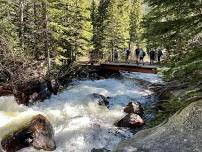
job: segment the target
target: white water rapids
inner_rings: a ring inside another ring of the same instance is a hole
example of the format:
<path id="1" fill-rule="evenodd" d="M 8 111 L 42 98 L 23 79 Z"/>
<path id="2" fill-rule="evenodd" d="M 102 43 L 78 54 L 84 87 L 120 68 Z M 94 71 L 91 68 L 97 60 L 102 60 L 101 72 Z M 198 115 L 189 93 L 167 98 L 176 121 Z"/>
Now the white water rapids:
<path id="1" fill-rule="evenodd" d="M 78 81 L 74 82 L 71 86 L 56 96 L 53 96 L 49 99 L 35 105 L 29 108 L 21 105 L 17 105 L 13 97 L 0 97 L 0 127 L 2 127 L 11 121 L 18 115 L 24 112 L 32 113 L 38 111 L 43 113 L 47 116 L 54 128 L 55 132 L 55 138 L 57 146 L 56 152 L 90 152 L 94 148 L 98 149 L 104 147 L 107 149 L 111 150 L 122 140 L 129 138 L 133 135 L 129 129 L 120 129 L 114 126 L 114 123 L 119 120 L 124 116 L 123 107 L 128 104 L 128 101 L 135 100 L 145 104 L 153 101 L 152 92 L 146 88 L 140 85 L 140 83 L 136 80 L 134 78 L 142 79 L 154 83 L 161 83 L 161 79 L 158 75 L 135 73 L 122 73 L 123 78 L 119 79 L 110 78 L 112 79 L 90 81 L 92 80 Z M 100 106 L 95 102 L 86 97 L 86 95 L 96 93 L 111 97 L 109 100 L 110 104 L 110 110 L 103 106 Z M 21 152 L 34 152 L 38 151 L 30 147 L 19 151 Z"/>

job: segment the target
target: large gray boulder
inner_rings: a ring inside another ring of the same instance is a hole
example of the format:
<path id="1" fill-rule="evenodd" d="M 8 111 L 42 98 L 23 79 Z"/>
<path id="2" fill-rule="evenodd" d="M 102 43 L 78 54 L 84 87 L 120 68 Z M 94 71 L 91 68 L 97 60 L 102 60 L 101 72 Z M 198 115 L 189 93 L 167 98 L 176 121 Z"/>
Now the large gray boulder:
<path id="1" fill-rule="evenodd" d="M 121 142 L 114 151 L 115 152 L 201 152 L 202 150 L 202 100 L 200 100 L 192 103 L 181 111 L 172 116 L 167 122 L 156 127 L 138 132 L 133 138 L 128 140 L 124 142 Z"/>

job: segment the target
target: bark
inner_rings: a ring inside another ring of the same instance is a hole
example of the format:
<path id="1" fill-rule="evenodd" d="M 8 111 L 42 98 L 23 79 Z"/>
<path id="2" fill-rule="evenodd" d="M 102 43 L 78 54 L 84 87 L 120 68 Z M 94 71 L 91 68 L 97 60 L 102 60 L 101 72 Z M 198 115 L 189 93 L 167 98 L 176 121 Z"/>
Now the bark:
<path id="1" fill-rule="evenodd" d="M 46 2 L 42 2 L 43 14 L 44 24 L 43 22 L 44 36 L 44 43 L 45 47 L 44 50 L 45 48 L 45 53 L 47 58 L 48 64 L 48 74 L 49 76 L 50 66 L 50 53 L 48 43 L 48 15 L 47 8 L 47 4 Z"/>
<path id="2" fill-rule="evenodd" d="M 20 25 L 19 26 L 20 30 L 19 34 L 20 40 L 20 45 L 23 46 L 23 38 L 24 24 L 24 0 L 20 0 Z"/>
<path id="3" fill-rule="evenodd" d="M 38 55 L 37 42 L 37 32 L 35 32 L 34 35 L 34 54 L 33 52 L 35 59 L 38 59 Z M 34 9 L 34 22 L 36 30 L 37 30 L 37 6 L 35 1 L 34 3 L 34 7 L 33 5 Z"/>

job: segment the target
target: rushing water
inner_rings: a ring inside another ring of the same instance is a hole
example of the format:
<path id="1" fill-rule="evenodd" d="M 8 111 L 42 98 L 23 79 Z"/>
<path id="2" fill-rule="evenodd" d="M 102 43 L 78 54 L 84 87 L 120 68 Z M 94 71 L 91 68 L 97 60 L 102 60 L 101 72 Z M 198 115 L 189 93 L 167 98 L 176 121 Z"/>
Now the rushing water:
<path id="1" fill-rule="evenodd" d="M 52 96 L 50 99 L 29 108 L 24 106 L 18 106 L 12 97 L 0 97 L 0 127 L 2 127 L 6 124 L 11 122 L 13 118 L 14 118 L 20 114 L 36 112 L 37 111 L 45 114 L 51 122 L 55 130 L 55 138 L 57 146 L 56 152 L 90 152 L 94 148 L 102 148 L 104 147 L 110 150 L 122 140 L 129 138 L 134 134 L 128 129 L 120 129 L 114 126 L 114 123 L 119 120 L 124 116 L 123 107 L 128 104 L 129 101 L 134 100 L 138 101 L 145 105 L 149 106 L 152 105 L 153 101 L 152 91 L 147 89 L 147 87 L 141 85 L 136 79 L 136 78 L 145 80 L 154 83 L 161 83 L 161 79 L 158 75 L 135 73 L 123 73 L 122 78 L 118 79 L 113 78 L 104 80 L 90 81 L 91 80 L 80 81 L 76 81 L 67 89 L 56 96 Z M 87 95 L 92 93 L 97 93 L 110 97 L 110 110 L 103 106 L 99 106 L 96 102 L 89 98 L 87 98 Z M 26 148 L 20 151 L 23 152 L 35 152 L 34 148 Z"/>

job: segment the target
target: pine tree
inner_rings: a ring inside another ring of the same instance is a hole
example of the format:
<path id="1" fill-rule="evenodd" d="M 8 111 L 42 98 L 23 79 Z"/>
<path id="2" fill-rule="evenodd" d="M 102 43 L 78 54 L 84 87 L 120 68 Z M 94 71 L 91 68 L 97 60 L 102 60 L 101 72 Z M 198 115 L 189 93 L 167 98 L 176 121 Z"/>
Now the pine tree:
<path id="1" fill-rule="evenodd" d="M 50 28 L 52 29 L 53 33 L 53 39 L 55 46 L 55 48 L 54 48 L 57 52 L 57 56 L 56 61 L 59 63 L 70 61 L 74 61 L 76 58 L 76 56 L 81 54 L 87 50 L 90 46 L 89 43 L 91 36 L 91 27 L 89 21 L 90 17 L 90 13 L 89 8 L 87 1 L 81 0 L 77 0 L 71 1 L 66 0 L 66 1 L 61 0 L 59 1 L 51 2 L 51 5 L 50 12 L 52 20 L 50 23 Z"/>
<path id="2" fill-rule="evenodd" d="M 149 43 L 150 47 L 156 47 L 160 46 L 166 49 L 169 56 L 170 67 L 171 67 L 167 74 L 169 78 L 179 79 L 182 82 L 185 78 L 187 82 L 191 80 L 186 76 L 188 76 L 193 80 L 200 80 L 201 78 L 202 63 L 201 61 L 202 49 L 201 45 L 197 45 L 201 42 L 202 32 L 201 34 L 202 28 L 202 15 L 200 9 L 202 5 L 201 0 L 197 0 L 193 1 L 187 0 L 182 1 L 178 0 L 174 1 L 158 0 L 146 0 L 151 10 L 147 15 L 145 21 L 145 26 L 147 27 L 147 31 L 145 35 Z M 197 43 L 193 43 L 196 39 Z"/>
<path id="3" fill-rule="evenodd" d="M 17 28 L 13 22 L 13 13 L 15 13 L 15 9 L 16 7 L 14 2 L 10 0 L 0 0 L 0 55 L 0 61 L 2 65 L 7 64 L 8 67 L 10 63 L 10 59 L 16 60 L 17 56 L 20 55 L 21 51 L 21 50 L 18 46 L 18 45 L 20 41 L 19 36 L 16 31 L 17 31 Z"/>
<path id="4" fill-rule="evenodd" d="M 98 18 L 97 20 L 98 14 L 98 5 L 95 0 L 93 0 L 91 4 L 91 22 L 93 33 L 92 38 L 91 40 L 95 50 L 99 50 L 99 43 L 97 39 L 98 37 L 98 32 L 97 34 L 98 30 Z"/>
<path id="5" fill-rule="evenodd" d="M 113 59 L 113 51 L 116 49 L 118 49 L 123 50 L 126 46 L 127 48 L 128 33 L 128 29 L 127 31 L 128 26 L 128 22 L 127 18 L 124 18 L 124 16 L 125 12 L 128 16 L 127 12 L 128 13 L 125 8 L 124 2 L 128 2 L 126 1 L 121 1 L 119 2 L 115 0 L 114 1 L 112 0 L 110 3 L 107 14 L 107 19 L 104 23 L 105 28 L 104 33 L 104 39 L 105 51 L 107 51 L 107 54 L 105 55 L 109 55 L 109 51 L 111 51 L 112 55 L 112 61 Z"/>
<path id="6" fill-rule="evenodd" d="M 95 51 L 97 54 L 99 58 L 100 55 L 98 54 L 102 54 L 102 53 L 104 46 L 104 41 L 103 43 L 104 37 L 104 33 L 105 27 L 104 23 L 107 17 L 107 12 L 109 5 L 110 1 L 108 0 L 100 0 L 100 1 L 97 7 L 97 11 L 96 12 L 95 1 L 92 1 L 95 3 L 92 3 L 92 8 L 93 8 L 92 10 L 94 14 L 92 16 L 91 14 L 93 26 L 93 43 Z"/>
<path id="7" fill-rule="evenodd" d="M 127 45 L 129 37 L 129 31 L 128 33 L 129 25 L 129 1 L 127 0 L 118 1 L 114 0 L 101 0 L 96 11 L 96 4 L 94 1 L 92 4 L 92 14 L 94 15 L 91 15 L 93 22 L 94 35 L 93 36 L 93 42 L 95 50 L 100 53 L 100 52 L 104 53 L 105 58 L 107 58 L 112 54 L 114 49 L 118 49 L 123 50 Z M 112 57 L 113 59 L 113 55 L 111 55 Z"/>
<path id="8" fill-rule="evenodd" d="M 145 36 L 147 38 L 151 45 L 156 46 L 162 46 L 170 50 L 169 53 L 172 53 L 171 49 L 172 50 L 176 50 L 177 49 L 179 54 L 183 53 L 183 47 L 185 47 L 186 42 L 201 31 L 201 13 L 199 7 L 201 6 L 201 2 L 200 0 L 192 1 L 186 0 L 182 2 L 183 1 L 165 1 L 151 0 L 147 0 L 147 2 L 151 10 L 146 17 L 146 19 L 145 24 L 147 28 L 147 32 Z M 194 26 L 194 31 L 193 29 Z"/>
<path id="9" fill-rule="evenodd" d="M 142 30 L 141 25 L 143 14 L 143 10 L 142 12 L 143 7 L 142 4 L 142 0 L 133 0 L 131 1 L 130 18 L 130 27 L 129 32 L 130 34 L 129 47 L 132 47 L 130 46 L 136 44 L 140 43 L 141 37 L 141 32 Z"/>

